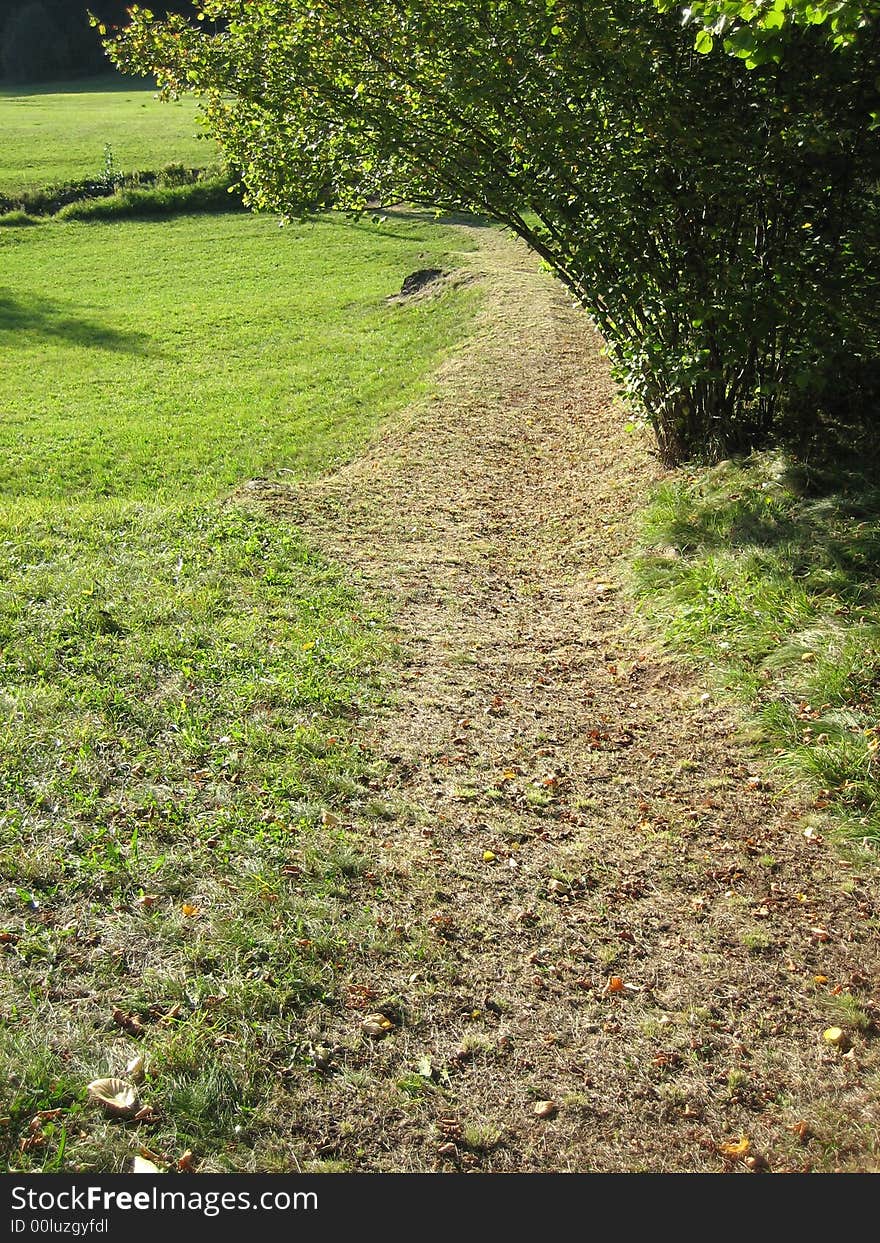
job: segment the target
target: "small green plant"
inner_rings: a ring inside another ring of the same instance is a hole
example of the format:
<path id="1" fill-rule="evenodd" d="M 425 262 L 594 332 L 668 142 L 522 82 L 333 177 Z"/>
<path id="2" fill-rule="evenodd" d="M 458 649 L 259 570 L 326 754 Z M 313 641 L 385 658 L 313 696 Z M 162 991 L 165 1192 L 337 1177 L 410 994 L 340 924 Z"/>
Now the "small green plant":
<path id="1" fill-rule="evenodd" d="M 497 1148 L 502 1141 L 503 1135 L 502 1129 L 491 1124 L 477 1123 L 469 1123 L 464 1126 L 461 1141 L 463 1146 L 474 1153 L 488 1153 Z"/>
<path id="2" fill-rule="evenodd" d="M 743 929 L 739 934 L 740 943 L 752 954 L 758 954 L 766 952 L 772 946 L 772 939 L 765 929 L 757 927 Z"/>
<path id="3" fill-rule="evenodd" d="M 727 1078 L 726 1094 L 730 1100 L 735 1100 L 742 1097 L 748 1086 L 749 1080 L 747 1072 L 739 1068 L 729 1070 Z"/>
<path id="4" fill-rule="evenodd" d="M 104 155 L 103 166 L 100 176 L 100 180 L 108 190 L 112 190 L 116 188 L 120 180 L 120 174 L 116 168 L 114 160 L 112 147 L 109 143 L 105 143 L 104 148 Z"/>
<path id="5" fill-rule="evenodd" d="M 837 995 L 829 995 L 823 998 L 823 1008 L 829 1019 L 845 1029 L 865 1034 L 871 1032 L 875 1026 L 874 1018 L 863 1002 L 851 994 L 844 992 Z"/>

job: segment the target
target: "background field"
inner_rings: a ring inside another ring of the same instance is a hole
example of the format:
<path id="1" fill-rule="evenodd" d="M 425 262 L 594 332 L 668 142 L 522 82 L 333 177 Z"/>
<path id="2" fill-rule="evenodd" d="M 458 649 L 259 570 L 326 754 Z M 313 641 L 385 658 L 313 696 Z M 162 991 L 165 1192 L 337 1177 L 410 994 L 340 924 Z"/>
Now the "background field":
<path id="1" fill-rule="evenodd" d="M 190 99 L 160 104 L 152 84 L 108 74 L 106 78 L 0 89 L 0 194 L 100 174 L 105 166 L 105 146 L 110 145 L 116 171 L 158 168 L 173 161 L 200 168 L 218 160 L 215 144 L 200 135 L 195 104 Z"/>

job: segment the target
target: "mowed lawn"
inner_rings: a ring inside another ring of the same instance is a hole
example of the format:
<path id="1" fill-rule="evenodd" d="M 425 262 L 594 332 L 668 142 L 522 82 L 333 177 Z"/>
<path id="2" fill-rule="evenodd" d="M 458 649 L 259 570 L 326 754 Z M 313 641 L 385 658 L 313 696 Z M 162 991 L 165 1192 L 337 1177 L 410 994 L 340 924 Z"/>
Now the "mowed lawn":
<path id="1" fill-rule="evenodd" d="M 162 223 L 47 224 L 0 235 L 0 347 L 0 497 L 82 499 L 102 496 L 151 498 L 217 491 L 264 472 L 312 470 L 357 447 L 387 406 L 399 402 L 430 357 L 453 336 L 461 308 L 455 298 L 391 308 L 384 303 L 412 269 L 442 262 L 450 235 L 421 223 L 356 224 L 328 216 L 309 226 L 282 228 L 270 217 L 223 215 L 182 218 Z"/>
<path id="2" fill-rule="evenodd" d="M 193 99 L 159 103 L 154 84 L 113 74 L 97 79 L 0 89 L 0 195 L 57 182 L 99 176 L 105 167 L 105 147 L 110 146 L 115 170 L 157 169 L 173 161 L 198 168 L 218 162 L 217 147 L 200 131 Z"/>
<path id="3" fill-rule="evenodd" d="M 0 237 L 0 344 L 0 876 L 0 1163 L 12 1170 L 127 1170 L 141 1147 L 169 1168 L 190 1149 L 198 1169 L 287 1169 L 295 1167 L 296 1074 L 313 1074 L 312 1045 L 326 1009 L 338 1005 L 342 966 L 400 950 L 372 914 L 375 881 L 344 824 L 353 817 L 383 815 L 369 790 L 373 761 L 360 749 L 358 718 L 380 691 L 388 649 L 381 618 L 363 606 L 338 569 L 316 557 L 291 524 L 238 497 L 236 487 L 256 475 L 300 480 L 356 452 L 384 416 L 422 391 L 443 350 L 461 336 L 472 298 L 459 290 L 408 305 L 385 303 L 414 268 L 454 266 L 460 235 L 409 216 L 378 225 L 333 219 L 281 230 L 272 219 L 230 214 L 110 225 L 43 224 Z M 114 1119 L 86 1100 L 90 1080 L 120 1073 L 141 1054 L 146 1060 L 139 1122 Z"/>

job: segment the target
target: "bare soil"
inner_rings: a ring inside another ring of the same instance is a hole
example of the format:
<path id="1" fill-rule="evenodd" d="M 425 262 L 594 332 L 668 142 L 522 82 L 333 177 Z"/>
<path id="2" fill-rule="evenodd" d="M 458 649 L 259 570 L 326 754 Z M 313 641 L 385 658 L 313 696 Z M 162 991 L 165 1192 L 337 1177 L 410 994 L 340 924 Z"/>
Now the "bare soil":
<path id="1" fill-rule="evenodd" d="M 398 952 L 343 964 L 349 1006 L 310 1018 L 316 1066 L 278 1091 L 297 1096 L 294 1142 L 302 1167 L 372 1170 L 623 1171 L 876 1170 L 878 1166 L 877 885 L 868 863 L 843 857 L 813 827 L 817 814 L 771 784 L 740 735 L 738 716 L 650 642 L 625 588 L 639 508 L 660 471 L 647 440 L 629 432 L 590 321 L 523 249 L 495 230 L 472 229 L 478 249 L 461 260 L 484 295 L 475 333 L 441 368 L 432 397 L 394 420 L 364 456 L 314 486 L 260 488 L 264 503 L 289 513 L 324 553 L 348 566 L 363 592 L 390 602 L 402 650 L 394 703 L 364 726 L 363 746 L 383 763 L 372 814 L 350 825 L 371 860 L 371 908 L 400 944 Z M 378 1040 L 363 1033 L 364 1016 L 384 1008 L 393 1026 Z M 822 1036 L 833 1025 L 843 1030 L 838 1046 Z"/>

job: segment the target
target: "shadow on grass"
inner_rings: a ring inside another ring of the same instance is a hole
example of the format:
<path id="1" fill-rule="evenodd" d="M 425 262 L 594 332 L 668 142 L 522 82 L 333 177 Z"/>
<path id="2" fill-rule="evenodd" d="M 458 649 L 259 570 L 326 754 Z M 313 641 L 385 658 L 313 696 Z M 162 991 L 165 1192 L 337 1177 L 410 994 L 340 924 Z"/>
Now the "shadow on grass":
<path id="1" fill-rule="evenodd" d="M 10 337 L 60 339 L 74 345 L 90 348 L 145 355 L 150 349 L 150 339 L 146 334 L 121 331 L 111 326 L 70 313 L 69 309 L 48 299 L 17 295 L 7 290 L 0 290 L 0 343 Z"/>
<path id="2" fill-rule="evenodd" d="M 422 207 L 410 203 L 410 205 L 392 205 L 388 207 L 376 209 L 382 214 L 387 214 L 390 218 L 450 226 L 460 225 L 475 228 L 489 228 L 496 227 L 492 221 L 487 218 L 460 211 L 438 211 L 428 206 Z"/>
<path id="3" fill-rule="evenodd" d="M 397 233 L 390 226 L 396 222 L 432 226 L 464 226 L 472 228 L 487 228 L 498 227 L 491 220 L 462 212 L 440 212 L 430 207 L 421 208 L 416 205 L 393 205 L 369 207 L 359 219 L 351 220 L 345 217 L 345 213 L 329 211 L 317 213 L 308 219 L 309 224 L 338 223 L 340 219 L 347 219 L 349 224 L 356 229 L 374 231 L 381 228 L 382 237 L 395 237 L 410 241 L 418 240 L 413 233 Z"/>
<path id="4" fill-rule="evenodd" d="M 837 596 L 853 605 L 880 598 L 880 488 L 874 480 L 858 473 L 828 472 L 808 478 L 792 467 L 752 481 L 750 470 L 699 490 L 678 490 L 667 498 L 663 532 L 668 543 L 686 552 L 772 553 L 778 573 Z"/>
<path id="5" fill-rule="evenodd" d="M 12 99 L 42 95 L 71 94 L 86 94 L 116 92 L 128 93 L 141 91 L 155 93 L 158 89 L 154 79 L 122 75 L 117 73 L 102 73 L 102 74 L 84 78 L 22 83 L 4 82 L 0 94 L 0 99 Z"/>

